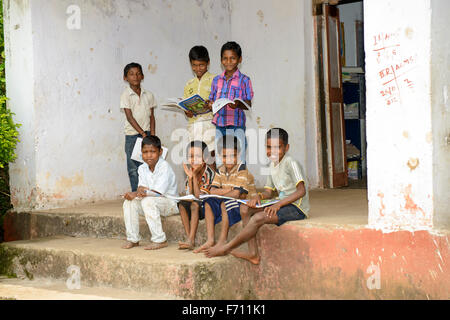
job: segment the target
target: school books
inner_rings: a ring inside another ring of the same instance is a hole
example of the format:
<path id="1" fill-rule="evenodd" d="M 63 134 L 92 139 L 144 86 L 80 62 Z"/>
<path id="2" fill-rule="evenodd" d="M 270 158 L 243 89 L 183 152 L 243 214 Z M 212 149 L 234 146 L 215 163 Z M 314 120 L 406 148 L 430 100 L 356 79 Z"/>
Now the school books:
<path id="1" fill-rule="evenodd" d="M 224 107 L 229 104 L 233 104 L 238 108 L 242 109 L 243 110 L 250 110 L 251 108 L 246 102 L 238 98 L 234 99 L 235 100 L 230 100 L 226 98 L 221 98 L 216 100 L 213 104 L 212 109 L 213 114 L 215 114 Z"/>
<path id="2" fill-rule="evenodd" d="M 175 107 L 182 109 L 184 111 L 191 111 L 195 116 L 207 113 L 211 111 L 207 106 L 205 100 L 199 95 L 197 94 L 185 99 L 175 98 L 169 98 L 165 104 L 163 104 L 164 106 Z"/>
<path id="3" fill-rule="evenodd" d="M 229 200 L 234 200 L 238 202 L 243 204 L 247 204 L 249 200 L 245 200 L 224 196 L 208 194 L 201 194 L 198 199 L 193 194 L 182 196 L 173 196 L 161 193 L 157 191 L 153 190 L 148 190 L 147 193 L 148 196 L 165 197 L 177 201 L 193 201 L 202 202 L 209 198 L 217 198 Z M 263 208 L 274 204 L 280 201 L 280 199 L 272 199 L 270 200 L 261 200 L 261 204 L 256 206 L 256 208 Z"/>
<path id="4" fill-rule="evenodd" d="M 216 195 L 208 194 L 210 195 L 200 195 L 200 200 L 204 200 L 208 198 L 219 198 L 223 199 L 234 200 L 238 202 L 243 204 L 247 204 L 249 200 L 245 200 L 233 198 L 231 197 Z M 272 199 L 270 200 L 262 200 L 260 205 L 256 205 L 256 208 L 261 208 L 272 205 L 280 201 L 280 199 Z"/>
<path id="5" fill-rule="evenodd" d="M 133 148 L 131 159 L 142 163 L 144 162 L 142 158 L 142 141 L 143 139 L 139 137 L 139 138 L 136 139 L 136 142 Z M 162 146 L 163 151 L 162 158 L 165 160 L 168 152 L 168 150 L 166 147 Z"/>

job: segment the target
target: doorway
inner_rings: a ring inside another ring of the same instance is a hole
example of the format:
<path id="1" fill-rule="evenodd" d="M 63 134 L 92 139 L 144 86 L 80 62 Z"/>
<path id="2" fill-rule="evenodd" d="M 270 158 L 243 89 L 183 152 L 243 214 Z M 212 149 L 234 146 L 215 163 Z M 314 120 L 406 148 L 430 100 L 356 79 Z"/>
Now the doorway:
<path id="1" fill-rule="evenodd" d="M 319 130 L 321 138 L 319 148 L 319 162 L 321 185 L 325 188 L 337 188 L 341 187 L 358 188 L 367 188 L 366 133 L 365 116 L 366 112 L 365 85 L 364 23 L 363 0 L 345 0 L 333 5 L 326 3 L 320 4 L 320 8 L 316 7 L 317 44 L 319 95 Z"/>

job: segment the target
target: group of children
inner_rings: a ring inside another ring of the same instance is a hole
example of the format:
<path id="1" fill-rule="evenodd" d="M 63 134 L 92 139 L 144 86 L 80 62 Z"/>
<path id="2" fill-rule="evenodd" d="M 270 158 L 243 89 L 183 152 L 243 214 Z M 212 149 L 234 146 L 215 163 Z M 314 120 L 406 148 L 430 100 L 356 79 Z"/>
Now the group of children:
<path id="1" fill-rule="evenodd" d="M 227 105 L 215 114 L 211 112 L 198 116 L 186 111 L 190 142 L 186 148 L 187 160 L 183 165 L 186 176 L 185 193 L 198 199 L 204 194 L 228 197 L 224 198 L 211 196 L 200 201 L 174 200 L 164 196 L 155 196 L 154 192 L 177 197 L 177 184 L 175 174 L 168 162 L 162 156 L 161 140 L 155 135 L 155 124 L 154 109 L 156 105 L 154 95 L 139 86 L 144 77 L 140 64 L 132 63 L 125 67 L 124 78 L 129 84 L 121 96 L 121 107 L 125 113 L 125 150 L 127 157 L 127 167 L 132 191 L 126 194 L 123 206 L 127 240 L 122 248 L 129 249 L 139 245 L 139 214 L 144 215 L 151 233 L 151 243 L 143 249 L 154 250 L 168 246 L 166 235 L 163 230 L 160 217 L 179 213 L 186 233 L 186 240 L 178 243 L 179 249 L 192 250 L 196 253 L 202 252 L 209 257 L 231 254 L 256 264 L 260 262 L 255 237 L 258 230 L 263 224 L 275 224 L 279 226 L 288 221 L 306 219 L 309 209 L 308 191 L 303 170 L 298 162 L 286 154 L 289 149 L 288 133 L 280 128 L 270 129 L 266 135 L 266 152 L 270 162 L 270 172 L 263 192 L 256 192 L 254 177 L 248 170 L 245 163 L 247 144 L 245 137 L 246 119 L 244 111 L 231 105 Z M 236 42 L 228 42 L 221 48 L 221 60 L 224 72 L 220 75 L 215 76 L 208 72 L 210 59 L 206 47 L 194 46 L 188 54 L 195 77 L 186 83 L 184 99 L 198 93 L 204 99 L 211 110 L 214 101 L 220 98 L 234 99 L 239 98 L 251 106 L 253 91 L 250 78 L 239 71 L 238 67 L 242 60 L 242 50 Z M 208 240 L 197 248 L 195 241 L 199 220 L 205 219 Z M 132 159 L 131 154 L 138 137 L 142 138 L 142 164 Z M 227 242 L 229 228 L 242 220 L 243 229 L 231 241 Z M 262 200 L 275 198 L 278 192 L 279 201 L 269 206 L 259 207 Z M 248 252 L 233 250 L 248 240 Z M 215 225 L 222 222 L 217 244 L 215 240 Z M 246 205 L 234 199 L 247 199 Z"/>

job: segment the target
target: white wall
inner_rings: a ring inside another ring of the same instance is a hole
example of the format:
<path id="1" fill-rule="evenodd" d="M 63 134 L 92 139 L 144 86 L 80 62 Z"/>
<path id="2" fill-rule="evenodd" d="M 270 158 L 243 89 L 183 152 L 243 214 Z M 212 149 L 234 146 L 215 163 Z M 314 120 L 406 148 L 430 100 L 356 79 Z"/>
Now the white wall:
<path id="1" fill-rule="evenodd" d="M 433 126 L 432 130 L 433 142 L 433 175 L 434 211 L 434 227 L 450 227 L 450 134 L 450 45 L 448 33 L 450 25 L 448 14 L 450 11 L 450 2 L 446 0 L 433 0 L 431 3 L 431 19 L 432 23 L 431 28 L 431 84 L 432 122 Z"/>
<path id="2" fill-rule="evenodd" d="M 431 9 L 429 0 L 412 0 L 408 1 L 388 0 L 364 0 L 367 101 L 367 138 L 369 218 L 369 226 L 387 231 L 400 230 L 413 230 L 430 229 L 433 224 L 433 213 L 436 201 L 433 185 L 433 164 L 434 152 L 432 128 L 431 79 Z M 443 189 L 447 194 L 449 189 L 447 180 L 447 188 Z M 386 91 L 390 89 L 394 90 L 391 95 Z"/>
<path id="3" fill-rule="evenodd" d="M 248 120 L 248 129 L 261 129 L 262 138 L 269 127 L 280 126 L 290 133 L 291 154 L 304 165 L 311 188 L 317 185 L 316 137 L 315 133 L 313 33 L 311 1 L 286 1 L 282 7 L 277 1 L 199 0 L 138 0 L 134 1 L 92 0 L 39 0 L 29 1 L 11 0 L 4 6 L 12 18 L 4 22 L 10 47 L 8 51 L 7 88 L 11 108 L 16 114 L 15 120 L 23 125 L 20 130 L 22 142 L 18 146 L 19 159 L 10 167 L 13 202 L 17 210 L 34 209 L 67 206 L 80 202 L 114 199 L 129 189 L 124 148 L 123 124 L 125 116 L 119 109 L 119 97 L 125 85 L 122 79 L 124 65 L 133 61 L 143 64 L 145 76 L 143 87 L 155 93 L 160 103 L 168 97 L 181 96 L 185 82 L 193 77 L 187 55 L 192 45 L 203 44 L 209 49 L 211 60 L 210 72 L 220 73 L 220 48 L 225 41 L 234 40 L 241 44 L 245 56 L 241 70 L 252 78 L 255 94 L 254 109 Z M 170 150 L 169 161 L 176 157 L 176 129 L 186 127 L 185 115 L 160 109 L 156 111 L 156 133 Z M 69 30 L 66 22 L 72 14 L 65 13 L 70 4 L 81 8 L 81 29 Z M 259 187 L 265 183 L 264 171 L 257 164 L 250 166 Z M 252 158 L 266 164 L 264 140 L 260 139 L 260 156 Z M 181 190 L 184 175 L 181 166 L 174 166 Z"/>
<path id="4" fill-rule="evenodd" d="M 357 2 L 343 5 L 338 5 L 340 16 L 340 21 L 344 23 L 345 43 L 345 56 L 346 66 L 357 66 L 357 54 L 356 35 L 355 20 L 363 21 L 363 2 Z"/>
<path id="5" fill-rule="evenodd" d="M 124 114 L 119 111 L 119 98 L 124 86 L 122 78 L 124 65 L 133 61 L 143 64 L 145 76 L 143 87 L 155 93 L 159 99 L 182 95 L 184 84 L 192 76 L 187 54 L 192 45 L 203 44 L 209 48 L 211 57 L 219 56 L 220 45 L 230 37 L 228 1 L 128 1 L 34 0 L 29 8 L 28 2 L 12 1 L 9 10 L 12 18 L 6 24 L 11 36 L 13 54 L 8 58 L 8 95 L 11 99 L 10 106 L 16 114 L 15 120 L 23 125 L 20 130 L 22 143 L 18 147 L 19 159 L 11 167 L 11 186 L 16 209 L 52 207 L 62 205 L 66 206 L 79 201 L 108 199 L 115 198 L 129 188 L 125 157 L 123 128 Z M 173 129 L 187 125 L 184 116 L 159 109 L 156 114 L 158 134 L 166 146 L 172 147 L 174 143 L 170 139 Z M 78 5 L 81 10 L 81 30 L 68 30 L 65 23 L 69 17 L 65 12 L 70 4 Z M 212 59 L 211 70 L 219 70 L 218 59 Z M 14 31 L 15 25 L 22 21 L 24 25 Z M 179 176 L 183 169 L 176 168 Z M 25 52 L 18 47 L 23 45 Z"/>

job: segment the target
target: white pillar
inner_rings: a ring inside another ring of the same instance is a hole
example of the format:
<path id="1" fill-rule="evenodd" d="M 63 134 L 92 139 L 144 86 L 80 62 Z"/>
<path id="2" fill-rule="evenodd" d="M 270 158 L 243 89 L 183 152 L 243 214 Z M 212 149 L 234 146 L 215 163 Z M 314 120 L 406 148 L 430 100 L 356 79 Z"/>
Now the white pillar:
<path id="1" fill-rule="evenodd" d="M 430 230 L 433 226 L 433 218 L 438 207 L 448 207 L 449 180 L 437 182 L 440 174 L 436 169 L 442 169 L 448 178 L 449 163 L 445 164 L 445 160 L 442 154 L 438 154 L 436 148 L 444 139 L 443 133 L 440 129 L 445 123 L 437 119 L 433 106 L 432 92 L 437 84 L 433 77 L 438 73 L 447 74 L 443 79 L 448 79 L 449 69 L 432 67 L 432 19 L 431 0 L 364 0 L 367 98 L 367 116 L 369 227 L 386 231 L 405 230 Z M 435 43 L 438 48 L 443 43 Z M 446 41 L 442 34 L 441 41 Z M 448 108 L 444 113 L 448 116 Z M 448 146 L 446 150 L 448 160 Z"/>

